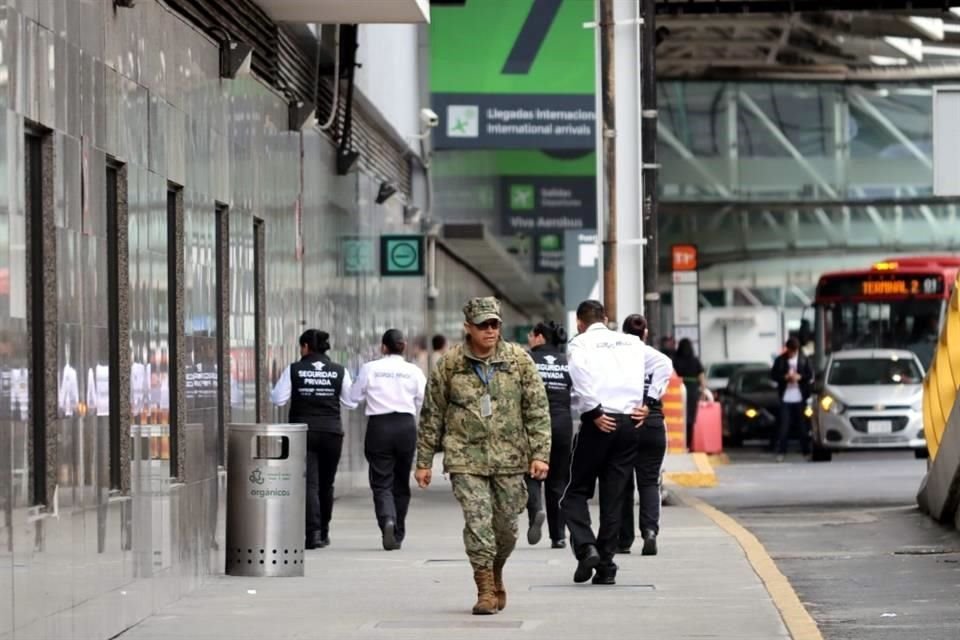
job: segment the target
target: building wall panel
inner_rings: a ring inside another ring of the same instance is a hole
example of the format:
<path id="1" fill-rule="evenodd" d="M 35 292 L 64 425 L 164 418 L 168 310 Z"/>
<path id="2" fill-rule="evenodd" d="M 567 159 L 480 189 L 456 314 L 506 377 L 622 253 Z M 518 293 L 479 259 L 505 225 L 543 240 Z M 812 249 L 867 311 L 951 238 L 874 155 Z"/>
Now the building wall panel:
<path id="1" fill-rule="evenodd" d="M 412 357 L 421 362 L 426 303 L 423 279 L 344 274 L 340 245 L 346 237 L 377 242 L 380 234 L 418 232 L 404 223 L 402 202 L 374 203 L 382 179 L 409 188 L 410 165 L 386 162 L 392 141 L 378 140 L 375 126 L 360 129 L 371 149 L 383 145 L 383 156 L 360 173 L 335 176 L 333 145 L 324 133 L 287 131 L 287 99 L 255 78 L 219 79 L 216 44 L 161 3 L 145 0 L 132 9 L 113 9 L 111 1 L 23 0 L 0 5 L 0 269 L 8 286 L 0 286 L 0 592 L 0 639 L 49 637 L 86 639 L 111 637 L 196 587 L 211 572 L 222 571 L 224 474 L 219 465 L 220 384 L 234 421 L 257 420 L 256 367 L 258 356 L 270 384 L 297 355 L 297 337 L 307 327 L 330 332 L 333 356 L 355 374 L 362 362 L 377 355 L 380 335 L 393 326 L 407 333 Z M 46 428 L 55 435 L 49 469 L 56 490 L 47 505 L 32 505 L 28 489 L 32 461 L 28 449 L 29 414 L 16 384 L 28 364 L 24 133 L 29 122 L 51 130 L 52 209 L 49 233 L 56 234 L 57 314 L 49 338 L 55 343 L 57 417 Z M 101 373 L 109 364 L 108 249 L 106 171 L 108 160 L 125 164 L 129 299 L 119 321 L 128 325 L 130 362 L 120 364 L 129 380 L 130 420 L 120 430 L 129 443 L 129 480 L 123 488 L 111 486 L 109 382 Z M 216 203 L 229 207 L 227 341 L 229 369 L 209 386 L 204 375 L 218 368 L 217 339 L 222 327 L 217 312 Z M 440 256 L 443 332 L 458 338 L 463 298 L 491 292 L 473 273 Z M 337 487 L 341 491 L 365 484 L 364 422 L 359 412 L 344 412 L 346 439 Z M 171 253 L 166 191 L 170 182 L 183 186 L 183 292 L 170 291 Z M 175 375 L 169 370 L 172 336 L 182 345 L 186 387 L 178 429 L 182 462 L 171 465 L 169 422 Z M 255 308 L 254 220 L 265 225 L 263 309 Z M 259 399 L 269 419 L 284 420 L 287 410 L 270 407 L 265 386 Z M 262 311 L 265 349 L 257 351 L 255 331 L 257 313 Z M 178 327 L 170 325 L 170 305 L 178 300 L 184 310 Z"/>

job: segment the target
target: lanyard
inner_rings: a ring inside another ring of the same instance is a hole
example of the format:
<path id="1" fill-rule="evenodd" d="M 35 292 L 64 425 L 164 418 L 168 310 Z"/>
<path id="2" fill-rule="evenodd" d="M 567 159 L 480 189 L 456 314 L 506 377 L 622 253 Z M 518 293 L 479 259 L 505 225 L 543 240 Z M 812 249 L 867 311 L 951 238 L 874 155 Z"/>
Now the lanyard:
<path id="1" fill-rule="evenodd" d="M 488 387 L 496 371 L 494 368 L 486 369 L 478 363 L 473 363 L 473 368 L 478 377 L 485 387 Z"/>

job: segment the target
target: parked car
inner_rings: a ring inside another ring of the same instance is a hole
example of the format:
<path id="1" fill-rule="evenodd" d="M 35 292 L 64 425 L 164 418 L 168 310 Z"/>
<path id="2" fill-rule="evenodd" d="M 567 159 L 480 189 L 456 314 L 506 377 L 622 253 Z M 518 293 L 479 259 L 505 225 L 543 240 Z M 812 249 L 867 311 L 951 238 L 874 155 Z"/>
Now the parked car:
<path id="1" fill-rule="evenodd" d="M 776 383 L 770 378 L 770 367 L 766 365 L 745 365 L 732 373 L 722 395 L 724 435 L 730 446 L 741 446 L 744 440 L 762 438 L 769 441 L 777 425 L 780 402 Z"/>
<path id="2" fill-rule="evenodd" d="M 717 399 L 722 396 L 728 385 L 729 379 L 734 372 L 745 367 L 753 367 L 757 368 L 766 366 L 769 371 L 769 365 L 762 362 L 719 362 L 708 365 L 706 373 L 707 387 Z"/>
<path id="3" fill-rule="evenodd" d="M 813 460 L 829 461 L 835 451 L 858 449 L 891 448 L 913 449 L 917 458 L 926 458 L 928 454 L 923 427 L 922 386 L 924 371 L 919 359 L 912 351 L 887 349 L 861 349 L 835 352 L 831 355 L 826 367 L 822 387 L 815 405 L 813 428 Z"/>

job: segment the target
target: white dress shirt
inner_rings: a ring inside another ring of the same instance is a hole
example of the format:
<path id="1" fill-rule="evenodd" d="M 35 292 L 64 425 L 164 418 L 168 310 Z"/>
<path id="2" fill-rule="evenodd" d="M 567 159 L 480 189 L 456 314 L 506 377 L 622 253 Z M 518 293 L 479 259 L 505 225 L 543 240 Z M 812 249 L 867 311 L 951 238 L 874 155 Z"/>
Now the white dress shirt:
<path id="1" fill-rule="evenodd" d="M 572 384 L 573 407 L 576 413 L 583 414 L 599 409 L 607 413 L 630 414 L 635 409 L 643 405 L 644 397 L 645 362 L 648 357 L 643 343 L 635 336 L 615 332 L 606 328 L 603 323 L 595 323 L 572 340 L 568 346 L 568 363 Z"/>
<path id="2" fill-rule="evenodd" d="M 76 408 L 79 403 L 79 388 L 77 372 L 71 365 L 67 364 L 63 368 L 58 397 L 58 403 L 62 415 L 68 417 L 73 416 Z"/>
<path id="3" fill-rule="evenodd" d="M 796 382 L 788 382 L 782 399 L 784 403 L 799 403 L 803 402 L 802 392 L 798 383 Z M 798 356 L 788 359 L 788 371 L 795 374 L 798 370 Z"/>
<path id="4" fill-rule="evenodd" d="M 643 344 L 645 354 L 644 358 L 645 378 L 645 395 L 654 400 L 659 400 L 664 392 L 673 374 L 673 363 L 669 357 L 651 346 Z"/>
<path id="5" fill-rule="evenodd" d="M 11 396 L 11 415 L 15 416 L 19 412 L 20 420 L 25 421 L 29 418 L 29 370 L 25 368 L 14 368 L 10 370 Z"/>
<path id="6" fill-rule="evenodd" d="M 364 364 L 359 371 L 357 381 L 351 389 L 350 401 L 357 405 L 366 400 L 365 416 L 397 413 L 416 415 L 423 403 L 426 379 L 422 371 L 417 365 L 408 362 L 399 355 L 391 355 Z"/>
<path id="7" fill-rule="evenodd" d="M 87 386 L 87 395 L 88 415 L 108 416 L 110 408 L 110 390 L 109 367 L 97 364 L 94 368 L 88 369 Z"/>
<path id="8" fill-rule="evenodd" d="M 137 362 L 131 364 L 130 383 L 130 390 L 131 412 L 134 416 L 138 416 L 141 412 L 146 404 L 149 396 L 150 365 Z"/>
<path id="9" fill-rule="evenodd" d="M 275 405 L 280 406 L 284 405 L 290 400 L 292 392 L 292 386 L 290 374 L 290 367 L 289 365 L 284 369 L 271 392 L 271 400 Z M 358 405 L 349 399 L 353 383 L 349 371 L 344 368 L 344 375 L 341 388 L 340 397 L 340 404 L 350 409 L 355 409 Z"/>

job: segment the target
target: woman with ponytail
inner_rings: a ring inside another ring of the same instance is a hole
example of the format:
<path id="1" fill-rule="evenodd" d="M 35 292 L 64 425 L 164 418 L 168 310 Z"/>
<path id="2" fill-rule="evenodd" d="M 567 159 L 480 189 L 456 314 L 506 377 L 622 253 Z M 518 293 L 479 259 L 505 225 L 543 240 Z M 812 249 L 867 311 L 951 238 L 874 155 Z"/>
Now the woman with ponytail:
<path id="1" fill-rule="evenodd" d="M 381 532 L 383 549 L 388 550 L 400 549 L 405 535 L 405 522 L 411 495 L 409 481 L 417 440 L 416 417 L 423 403 L 426 379 L 420 368 L 404 359 L 406 344 L 403 334 L 397 329 L 391 329 L 383 334 L 381 342 L 382 358 L 366 363 L 361 367 L 350 397 L 352 404 L 366 403 L 365 411 L 368 421 L 365 443 L 365 455 L 369 465 L 369 481 L 373 496 L 376 518 Z"/>
<path id="2" fill-rule="evenodd" d="M 271 401 L 279 406 L 290 402 L 289 422 L 307 424 L 306 531 L 306 549 L 324 548 L 330 544 L 329 531 L 334 499 L 334 482 L 341 454 L 344 433 L 341 421 L 341 405 L 352 408 L 357 406 L 349 400 L 352 383 L 349 372 L 340 364 L 332 362 L 326 353 L 330 348 L 330 337 L 328 333 L 309 328 L 299 338 L 301 359 L 288 366 L 279 377 L 271 393 Z"/>
<path id="3" fill-rule="evenodd" d="M 645 317 L 639 314 L 632 314 L 625 319 L 622 328 L 623 333 L 635 336 L 643 342 L 645 355 L 644 406 L 636 410 L 633 416 L 638 425 L 638 445 L 633 471 L 630 475 L 625 489 L 618 540 L 618 553 L 630 553 L 635 539 L 635 528 L 633 514 L 635 487 L 639 498 L 638 521 L 643 542 L 642 555 L 657 555 L 657 544 L 661 505 L 661 475 L 667 444 L 664 416 L 660 398 L 673 373 L 672 361 L 665 355 L 646 344 L 648 337 L 648 326 Z"/>
<path id="4" fill-rule="evenodd" d="M 545 481 L 526 476 L 528 495 L 527 505 L 529 524 L 527 535 L 529 545 L 536 545 L 542 537 L 542 526 L 546 518 L 553 548 L 565 548 L 565 528 L 559 504 L 568 477 L 573 431 L 573 423 L 571 413 L 571 380 L 568 372 L 567 359 L 563 349 L 568 338 L 565 329 L 551 320 L 536 325 L 528 335 L 528 344 L 531 349 L 531 354 L 546 388 L 550 409 L 552 433 L 552 444 L 549 464 L 550 472 Z M 546 504 L 546 515 L 543 509 L 542 489 L 545 494 Z"/>

